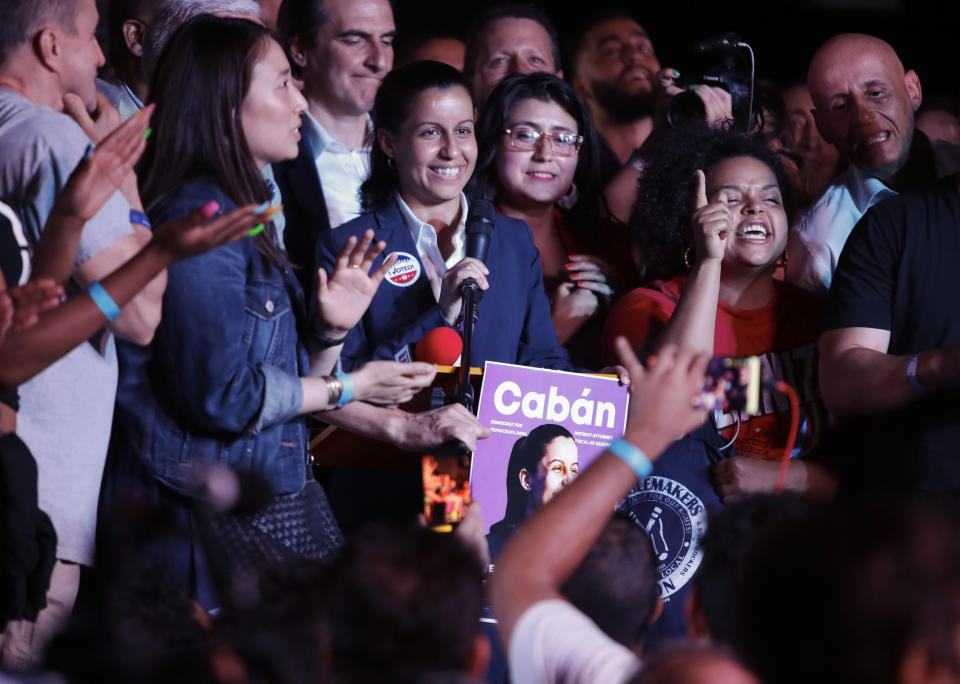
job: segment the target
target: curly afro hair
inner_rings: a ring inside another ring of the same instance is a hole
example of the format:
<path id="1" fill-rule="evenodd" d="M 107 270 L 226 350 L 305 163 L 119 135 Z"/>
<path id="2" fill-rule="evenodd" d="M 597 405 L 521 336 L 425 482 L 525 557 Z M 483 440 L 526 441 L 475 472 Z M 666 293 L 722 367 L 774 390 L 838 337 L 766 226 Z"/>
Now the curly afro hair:
<path id="1" fill-rule="evenodd" d="M 646 166 L 639 184 L 638 198 L 630 219 L 630 229 L 643 254 L 642 275 L 644 281 L 672 278 L 682 270 L 683 251 L 690 245 L 688 226 L 694 208 L 697 183 L 695 171 L 699 169 L 707 173 L 716 165 L 730 158 L 744 156 L 755 158 L 768 166 L 773 172 L 780 187 L 785 187 L 781 166 L 775 154 L 766 148 L 762 138 L 755 135 L 746 135 L 729 130 L 710 128 L 700 123 L 667 130 L 659 142 L 657 154 Z"/>

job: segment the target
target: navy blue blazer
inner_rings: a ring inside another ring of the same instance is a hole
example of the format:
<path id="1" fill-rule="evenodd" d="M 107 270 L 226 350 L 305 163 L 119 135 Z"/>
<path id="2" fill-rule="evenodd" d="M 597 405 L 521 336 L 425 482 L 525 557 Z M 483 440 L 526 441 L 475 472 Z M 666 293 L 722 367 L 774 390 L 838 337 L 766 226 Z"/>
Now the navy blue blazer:
<path id="1" fill-rule="evenodd" d="M 299 153 L 296 159 L 273 164 L 274 177 L 282 197 L 286 226 L 284 232 L 284 241 L 289 260 L 299 267 L 296 272 L 301 283 L 310 314 L 315 310 L 316 275 L 319 264 L 319 238 L 330 230 L 329 217 L 320 180 L 315 161 L 316 155 L 305 135 L 299 141 Z"/>
<path id="2" fill-rule="evenodd" d="M 559 345 L 551 318 L 549 302 L 544 291 L 540 258 L 530 229 L 525 222 L 497 214 L 485 263 L 489 270 L 489 286 L 479 304 L 478 321 L 474 329 L 471 366 L 483 367 L 485 360 L 573 371 L 566 350 Z M 405 253 L 406 268 L 393 267 L 396 276 L 383 280 L 362 320 L 348 335 L 341 357 L 347 371 L 369 360 L 401 358 L 406 348 L 413 359 L 412 346 L 433 328 L 448 326 L 436 301 L 412 237 L 396 203 L 392 201 L 387 207 L 371 214 L 365 214 L 322 235 L 320 239 L 320 264 L 331 271 L 340 248 L 350 236 L 360 236 L 369 228 L 375 228 L 375 240 L 384 240 L 388 245 L 376 262 L 377 267 L 393 252 Z"/>

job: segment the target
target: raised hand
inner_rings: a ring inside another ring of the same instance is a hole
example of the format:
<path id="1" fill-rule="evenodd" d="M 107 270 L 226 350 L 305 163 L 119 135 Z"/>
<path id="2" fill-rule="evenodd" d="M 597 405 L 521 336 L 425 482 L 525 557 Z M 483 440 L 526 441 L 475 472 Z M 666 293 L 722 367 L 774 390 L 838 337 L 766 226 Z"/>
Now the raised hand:
<path id="1" fill-rule="evenodd" d="M 474 278 L 482 291 L 488 289 L 489 285 L 486 277 L 489 273 L 487 267 L 478 259 L 466 257 L 451 268 L 447 270 L 443 277 L 439 299 L 439 303 L 446 321 L 451 325 L 455 324 L 460 314 L 462 299 L 460 288 L 461 284 L 468 278 Z"/>
<path id="2" fill-rule="evenodd" d="M 733 234 L 735 224 L 733 215 L 728 206 L 728 197 L 724 189 L 718 192 L 714 201 L 708 203 L 706 192 L 706 181 L 703 171 L 697 170 L 697 184 L 695 210 L 691 220 L 695 255 L 697 262 L 712 260 L 718 262 L 722 261 L 727 241 Z"/>
<path id="3" fill-rule="evenodd" d="M 155 249 L 160 249 L 171 262 L 186 258 L 238 240 L 248 235 L 255 225 L 263 221 L 263 215 L 256 212 L 257 205 L 251 204 L 236 209 L 213 220 L 207 220 L 219 210 L 219 204 L 215 201 L 211 201 L 182 218 L 167 223 L 155 229 L 151 244 Z"/>
<path id="4" fill-rule="evenodd" d="M 90 156 L 79 164 L 56 199 L 53 212 L 76 217 L 84 222 L 92 218 L 112 194 L 125 180 L 142 154 L 146 146 L 144 135 L 149 125 L 155 106 L 151 104 L 138 112 L 114 130 L 95 147 Z"/>
<path id="5" fill-rule="evenodd" d="M 72 117 L 94 143 L 98 144 L 105 140 L 107 136 L 124 123 L 123 117 L 115 107 L 101 93 L 97 93 L 96 98 L 97 107 L 93 113 L 88 112 L 82 98 L 72 93 L 68 93 L 63 96 L 64 110 L 68 115 Z M 133 209 L 143 210 L 137 185 L 136 173 L 132 169 L 120 184 L 119 189 Z"/>
<path id="6" fill-rule="evenodd" d="M 370 270 L 375 260 L 385 249 L 386 243 L 382 241 L 373 243 L 374 230 L 368 228 L 359 241 L 352 235 L 342 247 L 336 260 L 333 273 L 329 276 L 323 268 L 318 270 L 317 283 L 317 302 L 325 337 L 340 338 L 347 334 L 362 318 L 385 275 L 396 260 L 396 255 L 389 256 L 381 266 L 371 273 Z"/>
<path id="7" fill-rule="evenodd" d="M 93 142 L 98 144 L 123 123 L 124 119 L 120 113 L 109 101 L 104 95 L 98 92 L 96 96 L 97 106 L 95 112 L 89 112 L 81 97 L 73 93 L 68 93 L 63 96 L 64 112 L 75 120 Z"/>
<path id="8" fill-rule="evenodd" d="M 619 360 L 630 376 L 630 401 L 625 438 L 635 444 L 642 443 L 654 453 L 661 453 L 673 440 L 699 426 L 706 417 L 706 410 L 695 408 L 694 399 L 702 386 L 709 358 L 708 354 L 678 350 L 674 345 L 667 345 L 648 360 L 649 368 L 645 370 L 625 337 L 618 337 L 615 342 Z"/>
<path id="9" fill-rule="evenodd" d="M 420 362 L 405 363 L 393 361 L 371 361 L 350 373 L 354 382 L 353 398 L 370 403 L 394 406 L 410 401 L 418 391 L 430 385 L 436 374 L 437 367 L 433 364 Z"/>

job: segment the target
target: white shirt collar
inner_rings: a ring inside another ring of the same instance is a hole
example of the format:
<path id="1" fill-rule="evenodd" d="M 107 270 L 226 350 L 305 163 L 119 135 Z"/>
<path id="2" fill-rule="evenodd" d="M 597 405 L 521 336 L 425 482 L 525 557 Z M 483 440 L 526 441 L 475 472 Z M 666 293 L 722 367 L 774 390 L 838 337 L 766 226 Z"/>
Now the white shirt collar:
<path id="1" fill-rule="evenodd" d="M 420 220 L 413 212 L 397 191 L 395 198 L 397 205 L 405 224 L 414 240 L 421 258 L 429 258 L 437 270 L 441 274 L 464 258 L 465 254 L 465 224 L 468 212 L 468 202 L 464 193 L 460 192 L 460 218 L 452 239 L 454 249 L 449 258 L 443 259 L 438 244 L 436 230 L 433 226 Z"/>
<path id="2" fill-rule="evenodd" d="M 351 151 L 342 143 L 334 138 L 329 133 L 309 112 L 305 112 L 303 116 L 304 125 L 301 130 L 310 144 L 316 157 L 319 157 L 329 146 L 341 153 L 358 152 L 365 155 L 371 150 L 371 135 L 373 128 L 373 123 L 371 118 L 367 115 L 367 126 L 364 145 Z"/>

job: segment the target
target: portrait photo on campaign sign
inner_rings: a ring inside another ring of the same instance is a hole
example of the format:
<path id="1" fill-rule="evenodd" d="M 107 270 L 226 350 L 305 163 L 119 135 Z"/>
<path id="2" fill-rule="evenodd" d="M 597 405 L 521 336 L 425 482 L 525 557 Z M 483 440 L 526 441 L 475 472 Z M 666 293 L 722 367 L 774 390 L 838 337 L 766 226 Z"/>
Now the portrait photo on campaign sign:
<path id="1" fill-rule="evenodd" d="M 492 436 L 479 442 L 471 465 L 471 489 L 473 501 L 479 502 L 487 527 L 487 538 L 493 563 L 508 539 L 524 520 L 566 486 L 614 440 L 622 436 L 625 426 L 629 391 L 612 376 L 599 376 L 489 362 L 485 366 L 478 408 L 478 420 L 492 431 Z"/>

